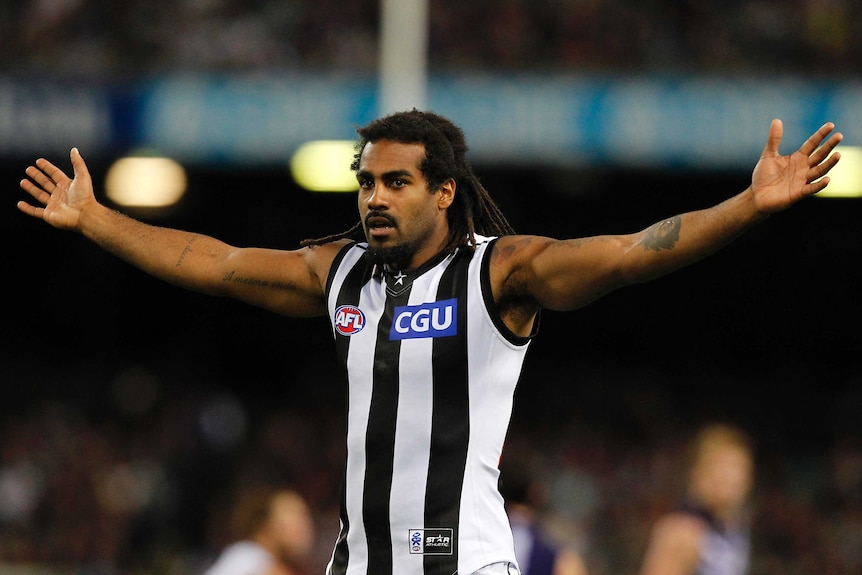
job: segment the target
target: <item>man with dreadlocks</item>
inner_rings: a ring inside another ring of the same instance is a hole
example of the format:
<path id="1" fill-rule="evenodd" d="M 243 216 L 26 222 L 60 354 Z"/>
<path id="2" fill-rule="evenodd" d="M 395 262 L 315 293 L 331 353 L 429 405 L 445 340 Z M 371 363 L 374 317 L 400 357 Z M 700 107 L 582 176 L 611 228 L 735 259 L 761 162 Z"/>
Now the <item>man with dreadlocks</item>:
<path id="1" fill-rule="evenodd" d="M 759 221 L 827 187 L 826 175 L 840 157 L 833 150 L 843 137 L 828 122 L 789 156 L 778 155 L 783 128 L 775 119 L 748 189 L 712 208 L 677 215 L 633 234 L 564 240 L 515 235 L 468 165 L 462 130 L 438 115 L 414 110 L 384 117 L 359 130 L 358 153 L 353 166 L 358 182 L 359 223 L 345 233 L 306 242 L 297 250 L 238 248 L 206 236 L 151 226 L 112 211 L 96 201 L 88 168 L 76 148 L 71 153 L 74 180 L 44 158 L 27 168 L 21 186 L 38 203 L 18 202 L 18 209 L 55 227 L 77 231 L 120 258 L 161 279 L 192 290 L 233 298 L 289 316 L 328 316 L 348 388 L 348 422 L 340 530 L 327 572 L 331 575 L 518 574 L 511 531 L 498 486 L 498 468 L 517 381 L 541 309 L 574 310 L 619 287 L 656 278 L 710 254 Z"/>

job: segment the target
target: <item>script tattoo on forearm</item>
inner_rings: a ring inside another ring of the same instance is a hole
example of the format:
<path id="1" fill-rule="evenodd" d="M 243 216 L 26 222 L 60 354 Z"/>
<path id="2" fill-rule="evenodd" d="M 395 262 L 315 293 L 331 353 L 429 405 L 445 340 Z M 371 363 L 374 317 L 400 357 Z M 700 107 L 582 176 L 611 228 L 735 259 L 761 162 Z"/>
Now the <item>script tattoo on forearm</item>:
<path id="1" fill-rule="evenodd" d="M 681 224 L 681 216 L 675 216 L 666 220 L 657 223 L 648 228 L 645 233 L 642 243 L 644 249 L 649 250 L 657 251 L 673 249 L 677 243 L 679 239 Z"/>
<path id="2" fill-rule="evenodd" d="M 192 244 L 198 239 L 198 235 L 193 235 L 189 240 L 187 244 L 184 248 L 177 261 L 175 265 L 177 267 L 181 267 L 186 256 L 188 254 L 192 251 Z"/>
<path id="3" fill-rule="evenodd" d="M 294 288 L 295 284 L 287 282 L 273 281 L 248 277 L 236 276 L 234 271 L 230 271 L 223 276 L 223 281 L 227 282 L 236 283 L 253 286 L 285 290 L 289 290 Z"/>

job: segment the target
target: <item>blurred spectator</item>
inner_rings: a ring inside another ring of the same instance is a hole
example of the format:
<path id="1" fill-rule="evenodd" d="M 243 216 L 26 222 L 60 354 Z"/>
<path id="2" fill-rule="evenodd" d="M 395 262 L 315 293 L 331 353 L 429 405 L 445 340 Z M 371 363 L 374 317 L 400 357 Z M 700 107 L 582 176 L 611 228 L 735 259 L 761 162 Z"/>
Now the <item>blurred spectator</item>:
<path id="1" fill-rule="evenodd" d="M 500 489 L 505 501 L 513 533 L 516 556 L 523 575 L 587 575 L 586 565 L 576 550 L 570 545 L 554 540 L 543 524 L 541 514 L 542 503 L 541 486 L 532 476 L 526 466 L 505 459 L 501 466 Z"/>
<path id="2" fill-rule="evenodd" d="M 291 489 L 250 486 L 241 492 L 234 507 L 232 521 L 235 540 L 225 548 L 203 575 L 305 575 L 310 573 L 310 565 L 315 539 L 313 518 L 305 499 L 297 492 Z"/>
<path id="3" fill-rule="evenodd" d="M 748 572 L 750 557 L 750 523 L 748 501 L 753 482 L 754 458 L 752 447 L 746 435 L 736 427 L 718 424 L 705 427 L 695 437 L 691 450 L 687 489 L 684 501 L 677 509 L 661 518 L 655 525 L 641 570 L 641 575 L 742 575 Z"/>
<path id="4" fill-rule="evenodd" d="M 431 72 L 494 71 L 629 73 L 819 74 L 854 75 L 862 74 L 862 61 L 857 57 L 862 47 L 862 4 L 848 0 L 556 0 L 438 0 L 430 3 L 429 58 Z M 54 73 L 119 78 L 176 72 L 278 72 L 289 71 L 371 73 L 377 69 L 379 0 L 256 0 L 248 3 L 234 0 L 183 0 L 179 2 L 132 0 L 120 3 L 105 3 L 92 0 L 33 0 L 0 5 L 0 73 Z M 479 33 L 474 23 L 483 22 Z"/>

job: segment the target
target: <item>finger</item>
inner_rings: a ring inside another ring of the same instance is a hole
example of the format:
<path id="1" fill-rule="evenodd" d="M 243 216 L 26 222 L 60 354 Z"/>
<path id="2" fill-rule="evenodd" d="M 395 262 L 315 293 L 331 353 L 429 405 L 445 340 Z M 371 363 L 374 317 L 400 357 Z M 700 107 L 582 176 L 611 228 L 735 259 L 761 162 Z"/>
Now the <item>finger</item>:
<path id="1" fill-rule="evenodd" d="M 77 147 L 73 147 L 70 153 L 70 157 L 74 172 L 76 178 L 80 176 L 89 178 L 90 176 L 87 166 Z"/>
<path id="2" fill-rule="evenodd" d="M 808 173 L 808 181 L 811 182 L 824 176 L 837 164 L 841 157 L 840 152 L 835 152 L 827 159 L 811 167 Z"/>
<path id="3" fill-rule="evenodd" d="M 808 162 L 809 166 L 816 166 L 825 162 L 834 148 L 834 145 L 829 147 L 825 145 L 819 148 L 809 157 Z"/>
<path id="4" fill-rule="evenodd" d="M 55 183 L 51 180 L 39 169 L 33 166 L 29 166 L 25 171 L 26 175 L 38 184 L 41 188 L 50 193 L 56 188 Z"/>
<path id="5" fill-rule="evenodd" d="M 804 193 L 809 194 L 815 194 L 821 191 L 827 187 L 830 181 L 828 176 L 817 180 L 807 185 L 804 189 Z"/>
<path id="6" fill-rule="evenodd" d="M 827 122 L 822 126 L 803 143 L 799 150 L 799 151 L 807 156 L 811 155 L 818 147 L 823 140 L 831 133 L 835 126 L 832 122 Z"/>
<path id="7" fill-rule="evenodd" d="M 828 156 L 843 139 L 843 134 L 839 133 L 834 134 L 810 156 L 809 163 L 812 165 L 820 163 Z"/>
<path id="8" fill-rule="evenodd" d="M 69 179 L 62 170 L 44 158 L 41 158 L 36 161 L 36 165 L 38 169 L 45 173 L 45 174 L 52 182 L 57 183 L 64 179 Z"/>
<path id="9" fill-rule="evenodd" d="M 783 136 L 783 122 L 779 119 L 775 118 L 771 123 L 766 144 L 762 154 L 764 157 L 777 156 L 779 152 L 779 146 Z"/>
<path id="10" fill-rule="evenodd" d="M 31 180 L 23 179 L 19 184 L 22 189 L 33 197 L 37 201 L 44 205 L 49 201 L 51 194 L 47 192 L 41 187 L 34 184 Z"/>
<path id="11" fill-rule="evenodd" d="M 42 218 L 44 213 L 44 208 L 34 206 L 24 201 L 19 201 L 17 204 L 18 209 L 22 212 L 30 216 L 38 218 Z"/>

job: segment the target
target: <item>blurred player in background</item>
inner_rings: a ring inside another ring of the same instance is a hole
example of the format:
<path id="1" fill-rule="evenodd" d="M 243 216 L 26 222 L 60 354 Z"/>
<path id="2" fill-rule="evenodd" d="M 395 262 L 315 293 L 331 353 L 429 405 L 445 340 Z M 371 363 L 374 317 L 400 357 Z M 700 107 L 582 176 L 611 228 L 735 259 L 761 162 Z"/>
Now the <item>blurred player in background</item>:
<path id="1" fill-rule="evenodd" d="M 752 445 L 746 434 L 736 427 L 722 424 L 713 424 L 703 428 L 695 437 L 690 448 L 686 497 L 679 507 L 659 520 L 654 527 L 639 575 L 742 575 L 748 572 L 750 549 L 749 522 L 749 496 L 752 489 L 754 473 L 754 455 Z"/>
<path id="2" fill-rule="evenodd" d="M 225 548 L 203 575 L 308 575 L 315 539 L 315 525 L 309 508 L 303 497 L 294 490 L 256 487 L 247 489 L 240 494 L 233 509 L 231 521 L 235 541 Z"/>
<path id="3" fill-rule="evenodd" d="M 587 575 L 586 565 L 580 555 L 575 549 L 556 540 L 547 532 L 542 523 L 540 512 L 542 501 L 541 487 L 531 474 L 526 465 L 507 462 L 505 457 L 501 467 L 500 487 L 512 527 L 516 555 L 523 575 Z"/>

